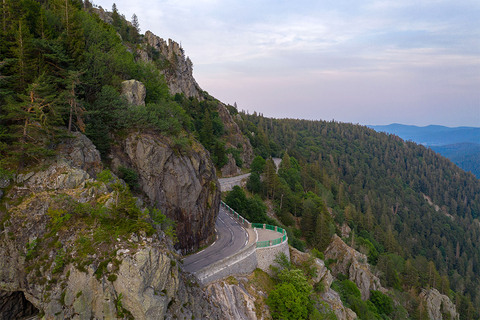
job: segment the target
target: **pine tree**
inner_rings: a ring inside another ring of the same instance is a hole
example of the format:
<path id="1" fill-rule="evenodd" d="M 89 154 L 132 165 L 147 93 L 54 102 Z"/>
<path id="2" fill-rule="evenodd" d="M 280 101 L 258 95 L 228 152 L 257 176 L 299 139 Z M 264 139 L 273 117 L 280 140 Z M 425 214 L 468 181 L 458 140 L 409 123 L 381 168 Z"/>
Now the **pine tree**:
<path id="1" fill-rule="evenodd" d="M 82 74 L 82 72 L 76 71 L 69 71 L 67 79 L 66 78 L 67 89 L 65 92 L 64 97 L 69 106 L 69 112 L 68 131 L 71 132 L 72 130 L 73 115 L 75 114 L 77 128 L 82 132 L 85 132 L 85 124 L 83 118 L 85 110 L 80 104 L 77 97 L 76 92 L 76 88 L 80 83 L 80 77 Z"/>
<path id="2" fill-rule="evenodd" d="M 136 14 L 134 13 L 132 16 L 132 25 L 135 29 L 138 34 L 140 32 L 140 28 L 138 18 Z"/>
<path id="3" fill-rule="evenodd" d="M 25 89 L 30 79 L 30 74 L 32 74 L 28 71 L 32 69 L 30 52 L 31 50 L 30 42 L 32 37 L 26 26 L 26 23 L 21 18 L 18 22 L 17 29 L 15 33 L 15 44 L 11 50 L 13 55 L 14 61 L 14 66 L 16 89 L 20 91 Z"/>
<path id="4" fill-rule="evenodd" d="M 22 169 L 26 163 L 33 160 L 38 161 L 50 152 L 44 147 L 48 142 L 49 137 L 54 131 L 52 127 L 58 123 L 59 117 L 55 105 L 55 95 L 54 88 L 46 79 L 44 75 L 42 75 L 26 88 L 26 94 L 22 94 L 18 96 L 19 100 L 15 101 L 11 99 L 4 107 L 4 112 L 0 118 L 6 125 L 6 129 L 1 136 L 1 140 L 10 142 L 13 147 L 8 150 L 4 150 L 8 156 L 12 156 L 12 163 L 18 163 L 19 169 Z"/>
<path id="5" fill-rule="evenodd" d="M 265 178 L 265 182 L 267 189 L 267 197 L 272 198 L 274 197 L 276 188 L 277 188 L 279 182 L 278 181 L 278 177 L 276 173 L 276 168 L 274 163 L 272 159 L 270 158 L 266 160 L 266 163 L 264 171 Z"/>

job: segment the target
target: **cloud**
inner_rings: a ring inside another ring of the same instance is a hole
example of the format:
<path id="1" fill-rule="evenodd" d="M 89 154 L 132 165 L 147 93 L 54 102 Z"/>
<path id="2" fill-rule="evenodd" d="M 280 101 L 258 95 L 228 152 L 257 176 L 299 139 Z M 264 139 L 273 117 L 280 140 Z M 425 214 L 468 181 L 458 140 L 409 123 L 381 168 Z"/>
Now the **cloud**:
<path id="1" fill-rule="evenodd" d="M 135 12 L 139 17 L 142 31 L 150 30 L 159 36 L 179 41 L 194 63 L 194 75 L 203 88 L 226 102 L 240 101 L 245 108 L 254 108 L 266 114 L 279 112 L 279 116 L 291 115 L 292 108 L 296 117 L 334 117 L 340 120 L 366 123 L 381 122 L 400 122 L 396 117 L 418 121 L 418 116 L 434 116 L 437 124 L 466 124 L 480 126 L 478 112 L 480 101 L 478 90 L 480 85 L 480 3 L 476 0 L 349 0 L 327 1 L 299 0 L 294 2 L 285 0 L 163 0 L 146 0 L 139 2 L 116 0 L 118 9 L 129 17 Z M 111 0 L 98 0 L 94 2 L 111 9 Z"/>

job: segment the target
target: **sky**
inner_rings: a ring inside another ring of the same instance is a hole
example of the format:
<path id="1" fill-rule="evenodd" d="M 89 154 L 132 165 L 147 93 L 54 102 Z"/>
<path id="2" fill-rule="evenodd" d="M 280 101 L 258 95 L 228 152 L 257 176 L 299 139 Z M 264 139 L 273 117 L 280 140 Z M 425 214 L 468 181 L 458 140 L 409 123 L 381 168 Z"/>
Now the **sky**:
<path id="1" fill-rule="evenodd" d="M 130 20 L 134 12 L 138 17 L 142 34 L 148 30 L 165 39 L 170 38 L 181 44 L 194 65 L 194 76 L 201 88 L 221 101 L 232 105 L 236 102 L 239 110 L 262 113 L 269 117 L 332 120 L 369 125 L 396 123 L 425 126 L 431 124 L 450 126 L 480 126 L 480 0 L 227 0 L 90 0 L 110 12 L 114 1 L 120 13 Z"/>

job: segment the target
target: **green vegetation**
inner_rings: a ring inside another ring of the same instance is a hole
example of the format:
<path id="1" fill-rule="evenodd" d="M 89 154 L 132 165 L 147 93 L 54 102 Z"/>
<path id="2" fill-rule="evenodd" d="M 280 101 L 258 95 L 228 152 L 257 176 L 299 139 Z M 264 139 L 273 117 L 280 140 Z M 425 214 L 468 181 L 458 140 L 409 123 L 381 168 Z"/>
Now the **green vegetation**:
<path id="1" fill-rule="evenodd" d="M 240 113 L 243 119 L 239 125 L 252 144 L 256 154 L 266 160 L 264 166 L 258 156 L 246 188 L 255 195 L 273 202 L 277 216 L 284 225 L 289 226 L 290 232 L 305 241 L 308 247 L 323 251 L 329 243 L 332 233 L 341 234 L 336 226 L 347 225 L 353 230 L 346 242 L 367 255 L 369 263 L 378 269 L 383 286 L 407 293 L 409 301 L 417 301 L 419 288 L 433 287 L 451 297 L 463 319 L 476 319 L 480 316 L 473 306 L 480 304 L 480 296 L 476 288 L 480 285 L 480 252 L 477 247 L 480 240 L 477 226 L 480 215 L 480 183 L 473 175 L 463 172 L 446 159 L 437 156 L 433 151 L 410 142 L 405 142 L 395 136 L 379 133 L 362 126 L 333 122 L 284 119 L 268 119 L 255 113 L 251 115 Z M 412 318 L 418 318 L 418 304 L 404 304 Z M 284 158 L 277 175 L 271 156 Z M 425 198 L 440 207 L 438 211 Z"/>
<path id="2" fill-rule="evenodd" d="M 276 282 L 275 287 L 269 293 L 266 303 L 270 308 L 272 319 L 336 319 L 335 314 L 321 301 L 317 295 L 318 292 L 314 292 L 312 285 L 309 281 L 312 275 L 304 272 L 304 271 L 291 264 L 283 253 L 277 256 L 276 261 L 280 267 L 272 267 L 274 274 L 274 278 Z"/>
<path id="3" fill-rule="evenodd" d="M 95 276 L 99 279 L 106 276 L 108 281 L 115 281 L 121 261 L 117 259 L 117 252 L 111 248 L 121 239 L 133 249 L 138 245 L 127 241 L 132 234 L 144 234 L 150 236 L 155 233 L 157 226 L 176 242 L 175 224 L 157 209 L 147 210 L 142 211 L 136 204 L 136 199 L 131 193 L 128 187 L 121 184 L 107 169 L 98 174 L 99 183 L 105 183 L 106 187 L 113 192 L 112 196 L 100 196 L 94 204 L 78 202 L 72 197 L 63 193 L 54 197 L 47 213 L 49 220 L 46 232 L 43 237 L 31 241 L 26 248 L 27 271 L 32 275 L 41 276 L 41 270 L 52 266 L 52 275 L 60 275 L 68 264 L 72 263 L 79 270 L 87 272 L 86 267 L 93 263 L 97 265 Z M 51 250 L 55 250 L 55 255 L 52 260 L 48 254 Z M 68 235 L 72 229 L 76 230 L 74 237 Z M 106 268 L 110 264 L 112 265 L 111 269 Z M 36 281 L 43 281 L 39 277 Z"/>
<path id="4" fill-rule="evenodd" d="M 171 137 L 180 150 L 187 149 L 192 138 L 198 139 L 210 152 L 214 162 L 220 169 L 227 161 L 227 154 L 231 153 L 239 166 L 243 166 L 239 150 L 234 147 L 225 150 L 224 127 L 217 110 L 219 102 L 206 94 L 203 100 L 185 98 L 182 94 L 170 95 L 163 73 L 174 71 L 178 57 L 174 55 L 165 57 L 153 48 L 146 46 L 140 33 L 138 18 L 134 14 L 130 25 L 114 6 L 111 13 L 112 24 L 105 23 L 94 13 L 90 3 L 77 0 L 58 1 L 6 0 L 0 4 L 2 13 L 0 17 L 0 105 L 0 168 L 18 170 L 53 154 L 51 147 L 73 130 L 84 132 L 93 142 L 105 160 L 112 146 L 112 137 L 132 129 L 153 130 Z M 121 81 L 135 78 L 146 86 L 146 106 L 129 106 L 120 94 Z M 152 62 L 142 62 L 133 52 L 143 48 Z"/>
<path id="5" fill-rule="evenodd" d="M 123 307 L 122 301 L 123 297 L 123 295 L 121 292 L 115 300 L 115 303 L 117 315 L 120 318 L 132 319 L 133 320 L 134 318 L 130 311 Z"/>
<path id="6" fill-rule="evenodd" d="M 257 197 L 248 198 L 243 190 L 239 186 L 234 186 L 231 192 L 230 191 L 225 199 L 225 203 L 248 220 L 253 223 L 265 223 L 269 224 L 276 225 L 275 221 L 266 215 L 266 207 L 262 201 L 262 200 Z"/>
<path id="7" fill-rule="evenodd" d="M 419 288 L 435 288 L 452 299 L 462 319 L 478 319 L 480 276 L 480 181 L 424 147 L 356 125 L 332 122 L 266 118 L 261 115 L 240 113 L 232 106 L 226 106 L 231 114 L 242 118 L 238 125 L 253 147 L 256 156 L 251 165 L 252 173 L 247 183 L 248 195 L 238 187 L 227 195 L 226 203 L 252 222 L 279 224 L 266 214 L 265 201 L 272 205 L 281 224 L 286 227 L 291 245 L 302 250 L 307 246 L 319 258 L 335 233 L 340 234 L 339 227 L 349 227 L 352 231 L 345 241 L 368 256 L 368 261 L 379 274 L 382 284 L 400 296 L 406 313 L 390 312 L 391 302 L 388 296 L 373 292 L 370 301 L 362 301 L 352 284 L 341 278 L 335 285 L 345 302 L 364 318 L 397 317 L 402 314 L 418 320 L 424 314 L 418 300 Z M 134 130 L 154 131 L 170 137 L 178 151 L 188 150 L 195 138 L 208 150 L 216 166 L 221 169 L 231 154 L 239 167 L 249 165 L 243 163 L 239 146 L 227 145 L 224 126 L 218 112 L 218 101 L 204 92 L 201 100 L 180 95 L 170 96 L 163 74 L 175 71 L 178 56 L 165 57 L 153 47 L 144 46 L 137 17 L 133 16 L 131 25 L 118 12 L 116 7 L 112 8 L 112 24 L 107 24 L 94 14 L 89 2 L 77 0 L 3 0 L 0 6 L 0 177 L 7 178 L 52 156 L 56 145 L 72 131 L 83 131 L 98 148 L 104 161 L 116 142 L 112 137 L 120 137 Z M 58 274 L 72 261 L 80 270 L 93 261 L 93 247 L 97 250 L 98 276 L 105 275 L 108 262 L 115 264 L 115 253 L 107 250 L 116 238 L 139 232 L 151 234 L 159 227 L 175 240 L 174 224 L 157 210 L 143 211 L 136 207 L 131 191 L 138 188 L 138 174 L 131 168 L 119 168 L 119 174 L 129 187 L 122 185 L 107 170 L 96 177 L 116 195 L 113 199 L 98 199 L 97 203 L 79 203 L 67 195 L 59 196 L 48 210 L 48 229 L 46 235 L 27 244 L 24 253 L 33 275 L 42 268 L 53 267 Z M 306 290 L 296 271 L 290 281 L 276 278 L 276 290 L 270 301 L 277 317 L 306 316 L 321 318 L 321 302 L 301 305 L 306 291 L 313 297 L 321 288 Z M 121 81 L 135 78 L 146 85 L 146 106 L 128 106 L 120 92 Z M 61 243 L 59 235 L 67 233 L 70 226 L 82 230 L 71 243 Z M 152 62 L 141 62 L 135 54 L 143 48 Z M 296 303 L 288 308 L 281 299 L 290 295 Z M 1 228 L 9 218 L 2 202 Z M 278 173 L 271 157 L 283 157 Z M 307 282 L 310 276 L 305 266 L 302 271 Z M 120 296 L 117 301 L 119 313 L 123 312 Z M 16 234 L 9 232 L 7 236 L 13 240 Z M 107 277 L 114 281 L 114 272 Z M 48 281 L 39 277 L 38 283 Z"/>

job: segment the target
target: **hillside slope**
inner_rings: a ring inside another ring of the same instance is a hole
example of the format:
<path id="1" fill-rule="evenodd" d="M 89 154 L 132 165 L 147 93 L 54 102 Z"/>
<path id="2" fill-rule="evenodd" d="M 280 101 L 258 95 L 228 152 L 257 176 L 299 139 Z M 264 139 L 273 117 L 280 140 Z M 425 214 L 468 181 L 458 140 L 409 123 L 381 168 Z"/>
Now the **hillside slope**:
<path id="1" fill-rule="evenodd" d="M 465 171 L 473 173 L 478 178 L 480 178 L 480 128 L 472 127 L 455 127 L 453 128 L 441 126 L 430 126 L 422 127 L 397 124 L 393 124 L 385 126 L 368 126 L 379 132 L 384 132 L 394 134 L 405 140 L 415 142 L 431 148 L 435 151 L 449 159 Z"/>
<path id="2" fill-rule="evenodd" d="M 332 122 L 265 118 L 260 115 L 241 114 L 243 121 L 241 127 L 250 138 L 255 151 L 264 157 L 279 156 L 286 151 L 277 179 L 270 172 L 268 159 L 263 170 L 263 181 L 257 182 L 251 179 L 250 190 L 275 201 L 277 213 L 283 223 L 299 229 L 308 246 L 324 250 L 330 239 L 324 235 L 346 225 L 355 233 L 344 234 L 352 243 L 364 248 L 369 255 L 369 261 L 376 266 L 382 275 L 381 279 L 386 286 L 399 289 L 418 288 L 434 286 L 444 293 L 454 292 L 453 297 L 460 308 L 461 320 L 479 316 L 472 307 L 480 303 L 480 296 L 478 291 L 480 264 L 479 239 L 480 231 L 480 181 L 429 149 L 411 142 L 406 142 L 396 136 L 379 133 L 362 126 Z M 405 268 L 407 264 L 418 275 L 412 283 Z"/>

